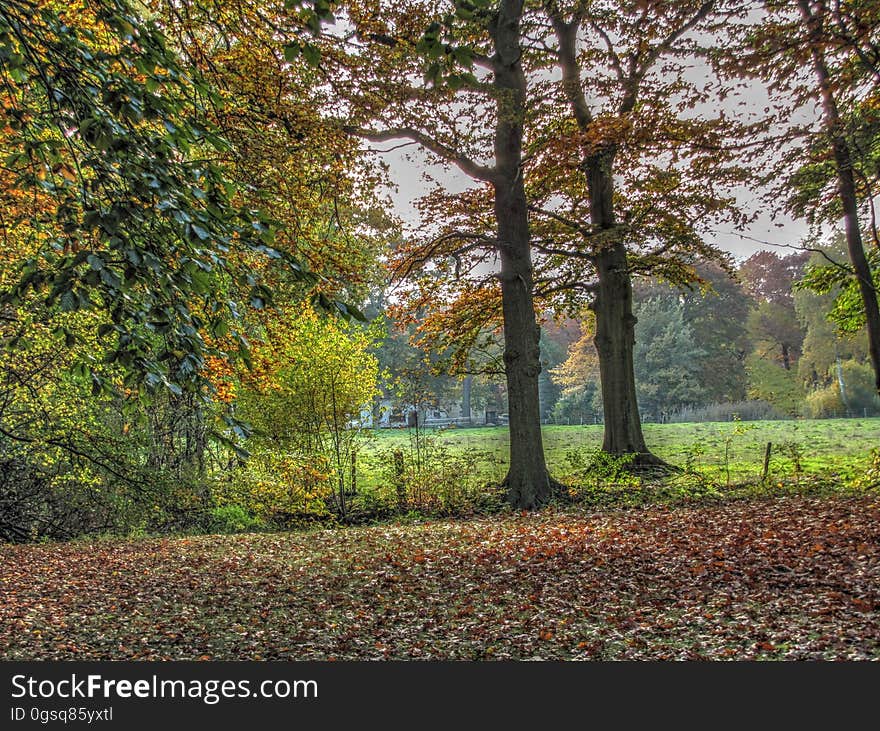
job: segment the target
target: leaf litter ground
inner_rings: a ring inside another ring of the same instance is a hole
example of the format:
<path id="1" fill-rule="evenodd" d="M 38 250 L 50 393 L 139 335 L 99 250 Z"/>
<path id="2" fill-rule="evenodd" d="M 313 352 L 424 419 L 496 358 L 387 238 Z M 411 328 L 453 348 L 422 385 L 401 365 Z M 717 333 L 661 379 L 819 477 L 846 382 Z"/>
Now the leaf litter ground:
<path id="1" fill-rule="evenodd" d="M 649 659 L 880 659 L 880 496 L 787 497 L 688 507 L 654 507 L 597 513 L 549 510 L 539 514 L 277 534 L 99 541 L 0 547 L 0 657 L 7 659 Z"/>

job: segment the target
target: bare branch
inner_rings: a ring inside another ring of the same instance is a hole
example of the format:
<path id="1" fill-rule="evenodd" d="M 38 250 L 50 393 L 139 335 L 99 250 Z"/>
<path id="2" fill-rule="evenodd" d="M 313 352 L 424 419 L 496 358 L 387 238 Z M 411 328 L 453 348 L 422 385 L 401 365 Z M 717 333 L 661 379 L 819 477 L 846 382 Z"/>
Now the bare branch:
<path id="1" fill-rule="evenodd" d="M 468 175 L 479 180 L 495 183 L 497 176 L 496 169 L 492 167 L 481 165 L 472 160 L 464 154 L 438 141 L 429 135 L 419 130 L 408 127 L 393 128 L 384 130 L 376 131 L 348 126 L 344 126 L 343 131 L 370 141 L 377 143 L 400 139 L 409 139 L 447 161 L 456 165 Z"/>

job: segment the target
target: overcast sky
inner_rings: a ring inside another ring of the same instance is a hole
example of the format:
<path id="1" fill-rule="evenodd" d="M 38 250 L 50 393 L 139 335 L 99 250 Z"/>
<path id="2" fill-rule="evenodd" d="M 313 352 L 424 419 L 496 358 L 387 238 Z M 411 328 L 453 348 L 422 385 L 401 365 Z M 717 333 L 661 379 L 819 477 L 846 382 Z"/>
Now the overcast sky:
<path id="1" fill-rule="evenodd" d="M 382 159 L 389 164 L 391 177 L 398 189 L 389 191 L 397 215 L 409 226 L 418 226 L 419 215 L 414 203 L 431 189 L 431 184 L 423 178 L 426 172 L 441 182 L 449 191 L 460 191 L 475 184 L 473 180 L 456 168 L 446 170 L 441 166 L 431 164 L 427 156 L 414 145 L 396 149 L 382 155 Z M 739 259 L 744 259 L 759 249 L 772 249 L 783 255 L 788 253 L 785 248 L 775 247 L 764 243 L 797 246 L 808 233 L 808 224 L 783 216 L 773 221 L 757 196 L 743 190 L 740 194 L 740 202 L 747 213 L 758 212 L 759 216 L 754 223 L 737 234 L 732 225 L 722 227 L 715 236 L 707 238 L 721 249 L 730 252 Z M 389 149 L 396 146 L 393 142 L 385 145 L 372 145 L 371 149 Z"/>
<path id="2" fill-rule="evenodd" d="M 432 184 L 425 180 L 426 172 L 451 192 L 463 190 L 476 184 L 473 180 L 456 168 L 447 169 L 432 163 L 428 156 L 413 144 L 406 145 L 403 140 L 382 145 L 371 145 L 372 150 L 392 150 L 382 155 L 382 159 L 390 166 L 390 173 L 397 190 L 389 191 L 397 215 L 409 226 L 418 226 L 420 215 L 413 204 L 431 189 Z M 760 249 L 774 250 L 783 255 L 791 252 L 785 248 L 799 245 L 810 231 L 807 222 L 786 216 L 772 218 L 765 202 L 761 201 L 761 191 L 751 191 L 744 188 L 736 192 L 741 208 L 750 217 L 757 213 L 756 221 L 738 232 L 732 225 L 720 225 L 716 233 L 706 237 L 710 243 L 742 260 Z M 754 122 L 761 118 L 765 107 L 776 108 L 785 102 L 781 99 L 771 99 L 762 84 L 756 80 L 743 81 L 734 89 L 729 89 L 729 94 L 724 101 L 715 100 L 711 103 L 694 107 L 694 116 L 706 115 L 714 116 L 720 108 L 730 117 L 745 122 Z M 713 75 L 701 60 L 694 60 L 686 67 L 685 76 L 698 87 Z M 816 107 L 799 109 L 792 117 L 799 123 L 818 118 L 820 110 Z"/>
<path id="3" fill-rule="evenodd" d="M 419 214 L 414 203 L 431 189 L 431 184 L 424 177 L 426 172 L 439 181 L 450 191 L 461 191 L 475 184 L 473 180 L 456 168 L 446 170 L 441 166 L 431 164 L 427 157 L 415 146 L 409 146 L 403 149 L 396 149 L 382 155 L 382 159 L 390 166 L 391 178 L 398 189 L 389 191 L 395 212 L 408 226 L 418 226 Z M 707 238 L 722 250 L 730 252 L 739 259 L 744 259 L 760 249 L 772 249 L 783 255 L 787 254 L 786 249 L 769 245 L 797 246 L 807 234 L 809 228 L 806 222 L 781 217 L 774 221 L 756 196 L 743 189 L 739 195 L 742 208 L 749 213 L 756 212 L 760 215 L 751 226 L 737 233 L 732 225 L 722 226 L 716 235 Z M 373 145 L 372 149 L 388 149 L 396 146 L 390 143 L 386 145 Z"/>

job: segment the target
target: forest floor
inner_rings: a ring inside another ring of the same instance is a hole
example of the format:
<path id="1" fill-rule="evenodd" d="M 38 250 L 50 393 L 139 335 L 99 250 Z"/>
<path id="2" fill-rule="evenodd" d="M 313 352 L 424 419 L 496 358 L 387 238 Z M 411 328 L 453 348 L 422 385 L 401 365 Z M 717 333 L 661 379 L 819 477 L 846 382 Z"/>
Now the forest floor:
<path id="1" fill-rule="evenodd" d="M 267 659 L 880 659 L 880 496 L 872 489 L 860 495 L 810 497 L 794 495 L 696 505 L 658 506 L 589 512 L 583 508 L 548 509 L 539 513 L 271 534 L 99 540 L 0 547 L 0 659 Z"/>

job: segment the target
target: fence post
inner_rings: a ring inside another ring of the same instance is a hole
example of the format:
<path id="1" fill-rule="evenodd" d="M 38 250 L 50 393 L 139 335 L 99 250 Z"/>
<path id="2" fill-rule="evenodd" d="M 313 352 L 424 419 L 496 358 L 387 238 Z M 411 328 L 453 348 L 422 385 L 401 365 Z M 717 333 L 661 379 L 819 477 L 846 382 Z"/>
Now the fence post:
<path id="1" fill-rule="evenodd" d="M 772 445 L 772 442 L 768 442 L 765 449 L 763 464 L 762 477 L 762 482 L 766 481 L 768 476 Z"/>

